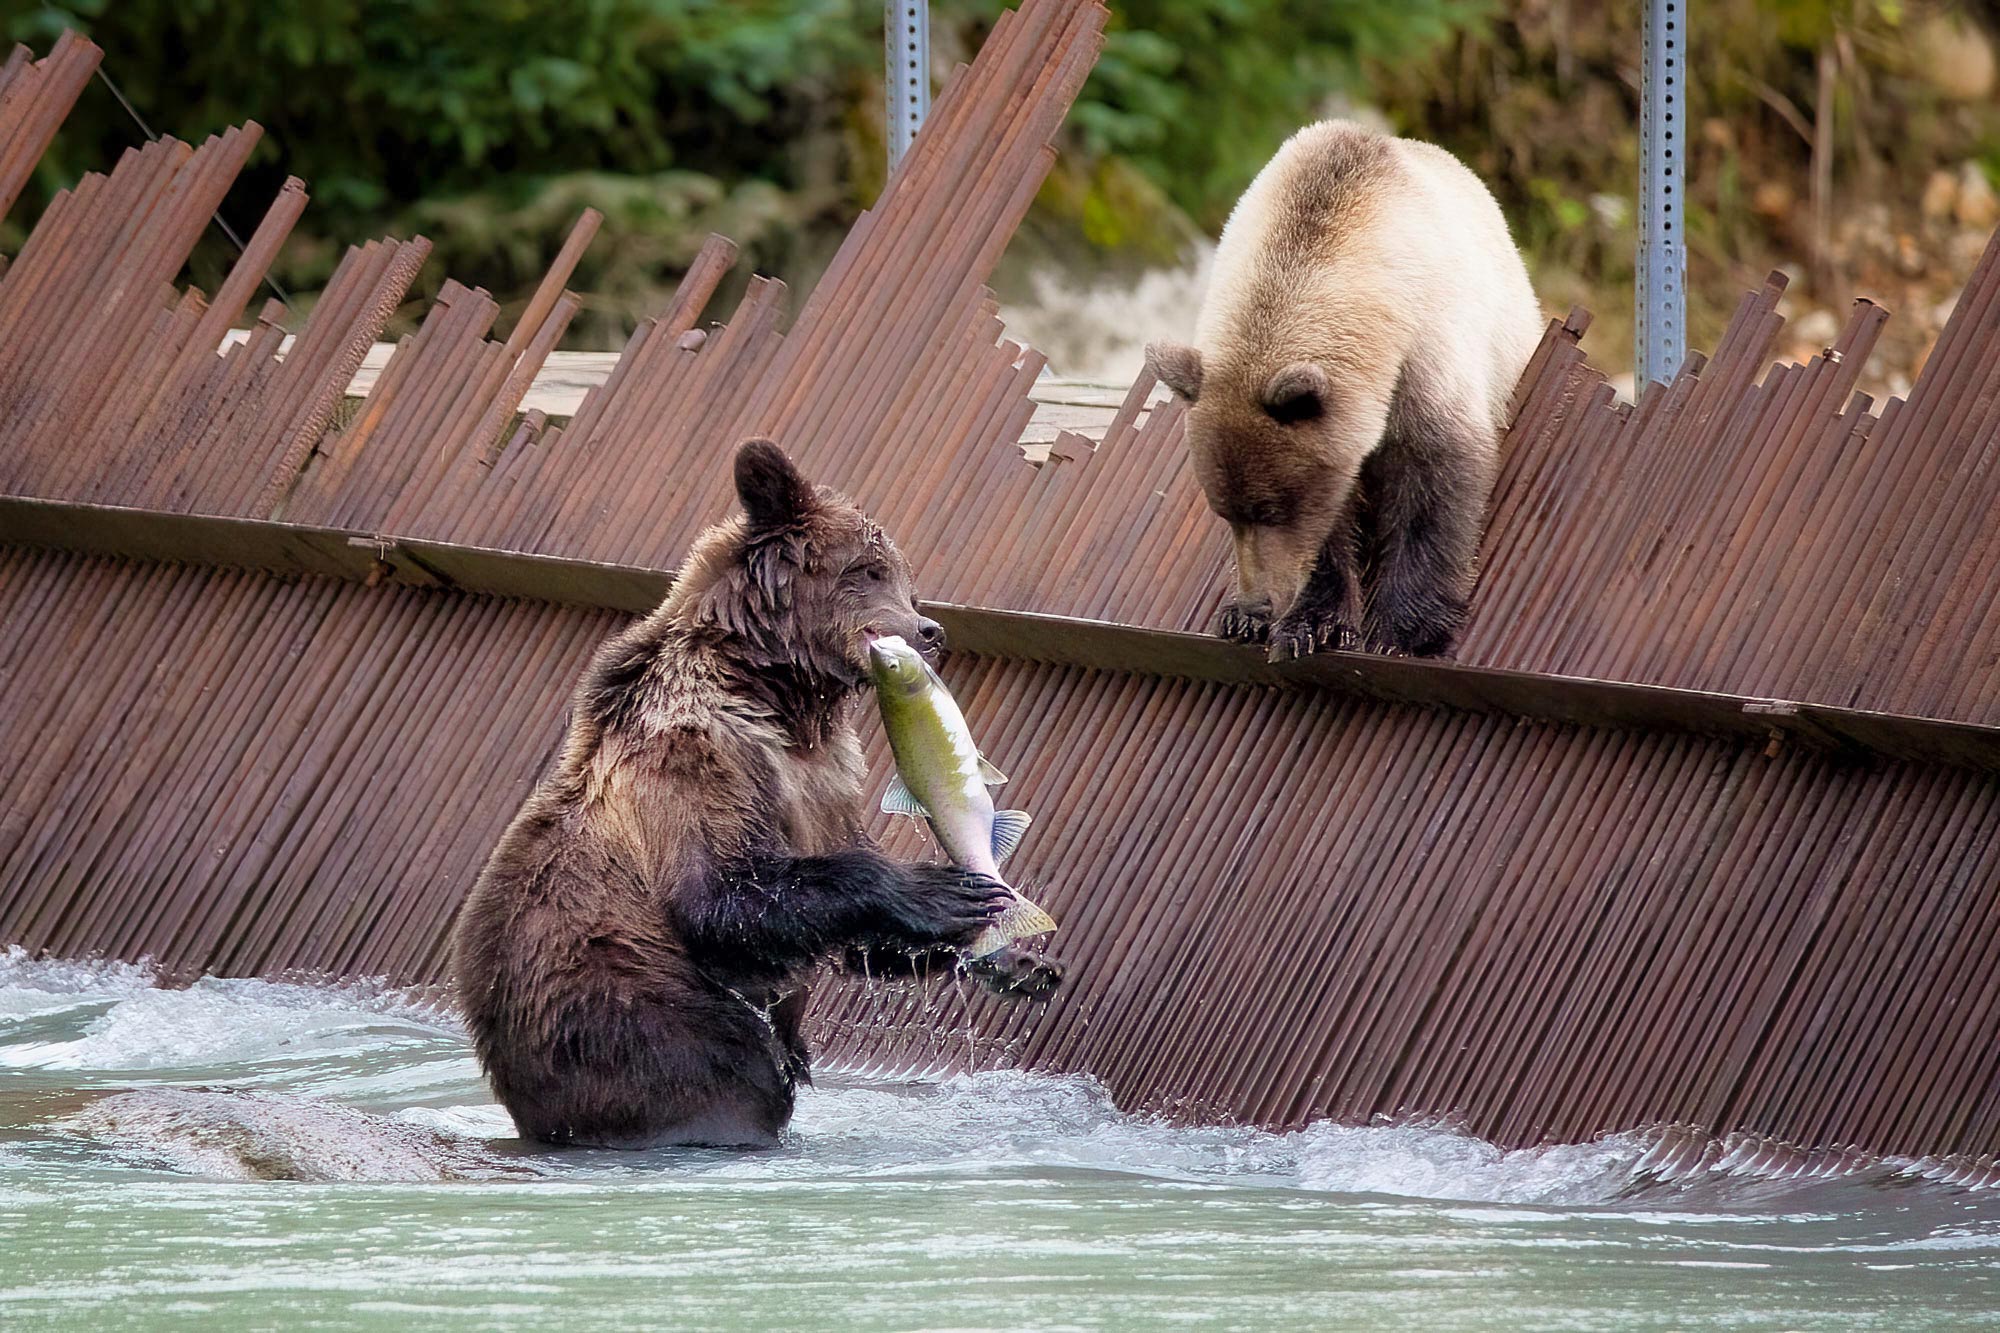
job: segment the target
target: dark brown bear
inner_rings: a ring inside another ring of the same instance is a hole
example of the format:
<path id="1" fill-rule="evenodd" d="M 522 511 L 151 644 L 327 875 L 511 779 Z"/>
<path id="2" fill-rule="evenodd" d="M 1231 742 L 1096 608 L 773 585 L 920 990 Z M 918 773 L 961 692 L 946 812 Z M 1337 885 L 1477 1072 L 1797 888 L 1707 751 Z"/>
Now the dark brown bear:
<path id="1" fill-rule="evenodd" d="M 999 883 L 949 866 L 903 864 L 884 855 L 862 830 L 864 761 L 850 712 L 867 674 L 867 641 L 880 634 L 935 647 L 941 627 L 916 612 L 908 564 L 881 529 L 847 500 L 808 484 L 774 443 L 751 440 L 736 455 L 736 484 L 745 512 L 698 537 L 664 604 L 601 648 L 578 687 L 560 764 L 524 804 L 459 913 L 451 945 L 457 986 L 482 1066 L 523 1135 L 546 1142 L 636 1147 L 667 1143 L 768 1146 L 793 1113 L 795 1083 L 809 1078 L 809 1056 L 800 1032 L 808 970 L 827 958 L 867 964 L 876 975 L 948 962 L 1011 898 Z M 1043 994 L 1056 983 L 1053 967 L 1015 949 L 979 965 L 975 975 L 1001 993 Z"/>

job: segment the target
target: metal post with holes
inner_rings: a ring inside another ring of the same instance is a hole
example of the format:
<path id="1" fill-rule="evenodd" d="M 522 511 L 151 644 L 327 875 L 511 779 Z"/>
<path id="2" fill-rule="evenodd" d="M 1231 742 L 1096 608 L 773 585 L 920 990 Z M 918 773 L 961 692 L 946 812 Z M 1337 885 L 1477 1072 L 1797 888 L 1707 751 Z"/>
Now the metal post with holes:
<path id="1" fill-rule="evenodd" d="M 1686 342 L 1686 256 L 1683 225 L 1684 146 L 1686 141 L 1685 92 L 1685 43 L 1688 0 L 1645 0 L 1640 125 L 1641 145 L 1636 284 L 1635 386 L 1669 381 L 1684 357 Z"/>
<path id="2" fill-rule="evenodd" d="M 908 148 L 927 113 L 930 101 L 928 33 L 928 5 L 926 0 L 885 0 L 886 87 L 889 167 L 893 170 Z"/>

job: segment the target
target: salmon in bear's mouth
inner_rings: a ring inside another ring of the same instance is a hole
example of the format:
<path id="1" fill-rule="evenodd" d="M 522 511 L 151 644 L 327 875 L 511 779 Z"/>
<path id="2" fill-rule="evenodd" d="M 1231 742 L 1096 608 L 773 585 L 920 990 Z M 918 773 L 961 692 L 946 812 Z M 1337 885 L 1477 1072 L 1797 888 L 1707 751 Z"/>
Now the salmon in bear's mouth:
<path id="1" fill-rule="evenodd" d="M 858 661 L 847 664 L 852 668 L 857 668 L 857 677 L 852 683 L 858 687 L 873 688 L 872 661 L 875 645 L 886 637 L 873 625 L 862 628 L 860 635 L 860 651 Z"/>
<path id="2" fill-rule="evenodd" d="M 901 635 L 886 634 L 873 626 L 866 626 L 861 632 L 863 655 L 864 660 L 871 660 L 874 647 L 878 642 L 891 639 L 901 642 L 907 642 L 907 636 Z M 916 649 L 926 659 L 934 662 L 939 656 L 941 649 L 936 647 L 926 647 L 919 644 Z"/>

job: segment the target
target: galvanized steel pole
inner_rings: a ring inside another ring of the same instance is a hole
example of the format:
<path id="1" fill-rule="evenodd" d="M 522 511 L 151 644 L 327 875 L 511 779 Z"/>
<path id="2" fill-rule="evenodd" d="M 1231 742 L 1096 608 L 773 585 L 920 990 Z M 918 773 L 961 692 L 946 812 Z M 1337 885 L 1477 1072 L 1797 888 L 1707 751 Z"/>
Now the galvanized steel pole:
<path id="1" fill-rule="evenodd" d="M 888 158 L 891 171 L 902 158 L 927 113 L 930 101 L 927 0 L 885 0 L 885 85 L 887 102 Z"/>
<path id="2" fill-rule="evenodd" d="M 1683 224 L 1684 145 L 1686 141 L 1685 92 L 1685 41 L 1688 0 L 1645 0 L 1640 124 L 1641 146 L 1636 287 L 1635 387 L 1669 380 L 1684 357 L 1686 344 L 1685 251 Z"/>

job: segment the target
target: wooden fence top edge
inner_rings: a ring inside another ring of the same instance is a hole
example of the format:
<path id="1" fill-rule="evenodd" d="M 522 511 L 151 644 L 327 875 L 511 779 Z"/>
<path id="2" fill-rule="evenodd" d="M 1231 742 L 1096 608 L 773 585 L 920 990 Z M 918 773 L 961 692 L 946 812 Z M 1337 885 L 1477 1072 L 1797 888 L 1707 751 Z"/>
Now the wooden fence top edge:
<path id="1" fill-rule="evenodd" d="M 1330 653 L 1279 665 L 1268 664 L 1260 650 L 1201 635 L 1018 610 L 930 603 L 925 608 L 946 626 L 953 649 L 975 655 L 1248 687 L 1307 688 L 1383 701 L 1601 729 L 1683 733 L 1745 742 L 1929 763 L 2000 773 L 2000 727 L 1821 704 L 1357 653 Z M 252 518 L 205 516 L 19 497 L 0 497 L 0 544 L 89 555 L 258 570 L 282 577 L 315 577 L 465 592 L 632 613 L 650 611 L 670 586 L 672 572 Z"/>

